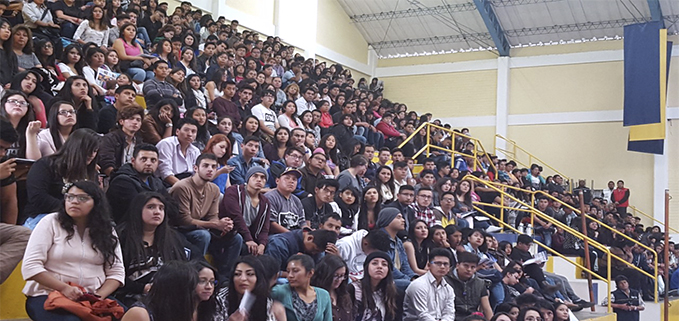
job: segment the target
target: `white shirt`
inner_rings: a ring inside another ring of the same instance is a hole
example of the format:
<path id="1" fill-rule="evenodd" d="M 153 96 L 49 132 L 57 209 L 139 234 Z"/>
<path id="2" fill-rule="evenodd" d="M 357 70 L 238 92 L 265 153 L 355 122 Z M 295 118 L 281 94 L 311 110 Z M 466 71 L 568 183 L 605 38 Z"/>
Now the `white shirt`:
<path id="1" fill-rule="evenodd" d="M 296 100 L 295 103 L 297 107 L 297 115 L 300 116 L 303 112 L 307 110 L 312 111 L 316 109 L 316 108 L 313 102 L 307 102 L 302 95 L 301 97 Z"/>
<path id="2" fill-rule="evenodd" d="M 265 126 L 271 130 L 275 131 L 278 124 L 278 119 L 275 112 L 261 104 L 258 104 L 251 109 L 252 114 L 260 120 L 264 121 Z"/>
<path id="3" fill-rule="evenodd" d="M 363 251 L 361 246 L 363 238 L 369 233 L 365 230 L 358 230 L 352 234 L 337 240 L 336 245 L 342 258 L 346 262 L 348 269 L 348 275 L 362 280 L 364 274 L 363 265 L 367 256 Z"/>
<path id="4" fill-rule="evenodd" d="M 448 321 L 455 321 L 455 295 L 454 291 L 447 281 L 443 280 L 438 284 L 434 276 L 429 271 L 412 282 L 405 291 L 403 321 L 433 321 L 437 320 Z"/>

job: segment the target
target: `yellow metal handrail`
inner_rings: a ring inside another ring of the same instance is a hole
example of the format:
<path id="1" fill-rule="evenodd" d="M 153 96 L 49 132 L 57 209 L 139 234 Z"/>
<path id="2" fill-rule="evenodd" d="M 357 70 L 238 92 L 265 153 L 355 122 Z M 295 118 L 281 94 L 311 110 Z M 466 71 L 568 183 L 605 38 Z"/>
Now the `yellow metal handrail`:
<path id="1" fill-rule="evenodd" d="M 582 265 L 547 246 L 537 240 L 533 240 L 533 242 L 545 249 L 551 253 L 565 260 L 571 264 L 581 269 L 586 272 L 591 274 L 594 278 L 598 279 L 606 283 L 607 287 L 607 292 L 610 293 L 611 291 L 611 281 L 610 276 L 611 272 L 611 256 L 607 254 L 607 274 L 609 277 L 607 278 L 602 277 L 593 271 Z M 513 231 L 514 233 L 521 234 L 521 232 L 512 226 L 500 220 L 478 207 L 474 205 L 473 207 L 479 212 L 494 220 L 504 227 Z M 608 313 L 611 313 L 612 309 L 610 300 L 609 299 L 607 305 Z"/>
<path id="2" fill-rule="evenodd" d="M 675 233 L 679 233 L 679 230 L 673 228 L 661 221 L 656 219 L 652 216 L 640 210 L 636 207 L 631 205 L 627 208 L 633 209 L 631 210 L 635 213 L 634 216 L 639 216 L 635 214 L 640 214 L 645 217 L 649 218 L 653 221 L 651 222 L 660 223 L 660 226 L 665 226 L 666 230 L 670 230 L 674 232 Z"/>
<path id="3" fill-rule="evenodd" d="M 654 280 L 656 290 L 658 287 L 658 255 L 655 250 L 607 225 L 592 217 L 587 218 L 598 223 L 598 225 L 615 233 L 649 251 L 654 254 L 654 274 L 651 274 L 639 268 L 620 257 L 613 255 L 617 260 L 647 276 Z M 480 180 L 480 182 L 487 186 L 492 184 L 491 188 L 495 187 L 501 189 L 507 188 L 516 190 L 527 193 L 531 195 L 531 205 L 535 205 L 536 195 L 538 194 L 542 195 L 567 207 L 576 213 L 582 215 L 580 210 L 564 202 L 541 190 L 532 191 L 519 188 L 509 185 L 505 185 L 500 183 Z M 504 221 L 504 212 L 505 208 L 512 210 L 527 211 L 523 209 L 516 208 L 512 208 L 504 206 L 504 198 L 501 198 L 501 202 L 500 207 L 494 204 L 478 203 L 487 206 L 496 207 L 500 208 L 500 220 Z M 658 296 L 657 291 L 654 291 L 655 293 L 654 299 L 657 304 Z M 531 214 L 531 223 L 534 227 L 533 217 Z M 536 209 L 537 213 L 544 214 Z"/>
<path id="4" fill-rule="evenodd" d="M 587 237 L 588 241 L 590 238 L 562 223 L 539 211 L 533 207 L 516 198 L 512 195 L 490 184 L 489 187 L 502 195 L 507 197 L 527 208 L 531 210 L 531 216 L 536 215 L 546 220 L 570 233 L 583 239 Z M 611 254 L 609 249 L 594 240 L 591 240 L 590 245 L 608 254 L 606 259 L 610 261 Z M 483 213 L 492 219 L 499 222 L 501 225 L 506 226 L 518 233 L 519 231 L 494 216 L 484 212 Z M 486 183 L 482 180 L 472 175 L 468 175 L 463 178 L 480 183 Z M 607 266 L 608 272 L 606 281 L 609 287 L 609 292 L 610 294 L 610 262 Z M 592 272 L 587 269 L 593 275 L 599 276 L 595 273 Z M 476 204 L 485 205 L 484 203 L 476 202 Z M 609 312 L 611 311 L 609 304 Z M 550 247 L 550 252 L 553 251 Z M 504 197 L 500 198 L 504 200 Z"/>
<path id="5" fill-rule="evenodd" d="M 428 157 L 431 153 L 431 149 L 443 151 L 451 154 L 451 167 L 454 167 L 455 156 L 473 156 L 474 159 L 473 164 L 468 164 L 468 167 L 475 171 L 483 166 L 481 162 L 478 158 L 479 152 L 485 155 L 490 155 L 485 149 L 481 141 L 476 138 L 456 132 L 450 129 L 427 122 L 422 124 L 397 147 L 402 148 L 406 144 L 412 140 L 422 129 L 426 129 L 426 143 L 411 157 L 414 159 L 421 155 L 425 150 Z M 451 149 L 446 148 L 432 144 L 431 141 L 431 133 L 432 129 L 442 130 L 450 135 L 452 140 Z M 473 155 L 471 155 L 457 151 L 454 148 L 455 137 L 462 137 L 474 142 L 474 146 Z M 489 168 L 497 178 L 498 171 L 494 164 L 490 161 Z"/>
<path id="6" fill-rule="evenodd" d="M 658 289 L 658 255 L 656 251 L 637 240 L 630 237 L 614 228 L 613 228 L 591 216 L 587 216 L 587 219 L 591 221 L 596 222 L 599 226 L 609 230 L 615 234 L 619 235 L 628 240 L 649 251 L 654 254 L 654 274 L 651 274 L 641 269 L 619 257 L 615 256 L 618 260 L 624 263 L 628 266 L 653 279 L 655 283 L 655 288 Z M 569 208 L 578 214 L 582 215 L 581 211 L 562 201 L 543 191 L 535 191 L 532 196 L 532 203 L 535 204 L 535 195 L 540 194 Z M 657 291 L 655 291 L 655 303 L 657 303 L 658 297 Z"/>
<path id="7" fill-rule="evenodd" d="M 499 152 L 507 155 L 516 162 L 524 167 L 529 168 L 534 163 L 541 165 L 548 168 L 563 178 L 568 182 L 568 189 L 571 193 L 573 184 L 571 177 L 567 176 L 560 171 L 545 162 L 539 158 L 518 145 L 516 142 L 496 133 L 495 137 L 494 148 L 495 153 Z M 499 139 L 507 143 L 511 146 L 511 150 L 505 149 L 498 147 L 497 140 Z M 517 151 L 520 151 L 524 153 L 528 156 L 528 161 L 529 162 L 525 163 L 519 159 Z"/>

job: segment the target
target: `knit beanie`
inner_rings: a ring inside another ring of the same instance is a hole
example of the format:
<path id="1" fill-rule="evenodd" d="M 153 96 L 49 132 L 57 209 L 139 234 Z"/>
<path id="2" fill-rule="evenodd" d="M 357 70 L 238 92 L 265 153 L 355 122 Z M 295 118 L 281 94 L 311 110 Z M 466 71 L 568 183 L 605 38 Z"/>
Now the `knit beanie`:
<path id="1" fill-rule="evenodd" d="M 400 210 L 396 208 L 390 207 L 381 210 L 378 215 L 378 220 L 377 218 L 376 224 L 377 228 L 382 228 L 387 226 L 395 219 L 398 214 L 401 214 Z"/>
<path id="2" fill-rule="evenodd" d="M 387 261 L 389 265 L 389 270 L 393 270 L 393 264 L 392 260 L 387 253 L 380 251 L 375 251 L 369 254 L 364 262 L 364 269 L 366 276 L 368 272 L 368 267 L 371 261 L 376 258 L 381 258 Z"/>
<path id="3" fill-rule="evenodd" d="M 248 180 L 249 182 L 250 177 L 256 173 L 263 173 L 268 181 L 268 176 L 266 171 L 263 167 L 259 166 L 252 166 L 247 172 L 245 178 L 245 183 L 247 184 Z"/>

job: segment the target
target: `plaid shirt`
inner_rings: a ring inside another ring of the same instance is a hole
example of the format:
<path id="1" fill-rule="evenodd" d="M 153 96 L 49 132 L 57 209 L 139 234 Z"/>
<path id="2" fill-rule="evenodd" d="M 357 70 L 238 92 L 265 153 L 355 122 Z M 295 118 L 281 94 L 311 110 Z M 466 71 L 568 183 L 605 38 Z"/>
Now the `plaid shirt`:
<path id="1" fill-rule="evenodd" d="M 436 221 L 434 213 L 432 208 L 428 207 L 420 207 L 417 203 L 416 201 L 409 206 L 414 210 L 415 216 L 414 214 L 415 219 L 419 219 L 422 220 L 430 227 L 434 226 Z"/>

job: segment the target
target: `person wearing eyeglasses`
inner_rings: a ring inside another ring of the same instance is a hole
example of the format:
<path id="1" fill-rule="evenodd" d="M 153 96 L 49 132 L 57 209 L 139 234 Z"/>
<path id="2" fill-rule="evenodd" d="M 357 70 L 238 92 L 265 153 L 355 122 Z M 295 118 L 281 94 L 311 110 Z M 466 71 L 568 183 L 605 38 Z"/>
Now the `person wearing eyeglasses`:
<path id="1" fill-rule="evenodd" d="M 452 263 L 452 257 L 450 252 L 443 249 L 439 248 L 437 249 L 432 249 L 429 254 L 428 271 L 410 284 L 405 293 L 403 320 L 408 321 L 424 320 L 427 321 L 455 321 L 455 294 L 453 288 L 443 279 L 450 271 Z"/>
<path id="2" fill-rule="evenodd" d="M 427 227 L 431 227 L 435 225 L 436 219 L 433 209 L 431 207 L 433 196 L 433 192 L 431 188 L 424 186 L 419 189 L 415 198 L 415 202 L 410 205 L 414 212 L 414 218 L 422 220 L 427 224 Z"/>
<path id="3" fill-rule="evenodd" d="M 349 290 L 348 279 L 348 269 L 347 264 L 343 261 L 341 257 L 334 255 L 326 255 L 316 266 L 315 272 L 311 279 L 311 285 L 317 287 L 327 290 L 331 298 L 333 320 L 355 320 L 357 312 L 357 307 L 353 303 Z"/>
<path id="4" fill-rule="evenodd" d="M 50 293 L 56 291 L 69 300 L 77 301 L 87 292 L 103 298 L 107 297 L 125 283 L 125 272 L 120 244 L 111 219 L 107 199 L 97 183 L 90 181 L 78 181 L 67 186 L 63 201 L 56 213 L 47 214 L 37 225 L 28 242 L 21 271 L 26 283 L 23 292 L 27 297 L 26 310 L 31 320 L 71 320 L 72 316 L 64 310 L 47 311 L 44 307 Z"/>
<path id="5" fill-rule="evenodd" d="M 26 158 L 36 160 L 40 158 L 40 154 L 37 142 L 37 135 L 40 130 L 41 125 L 40 121 L 35 121 L 35 114 L 26 94 L 20 91 L 8 90 L 0 102 L 0 117 L 2 117 L 10 122 L 19 135 L 19 140 L 6 150 L 9 157 Z"/>
<path id="6" fill-rule="evenodd" d="M 42 157 L 48 156 L 54 154 L 65 142 L 73 131 L 77 122 L 77 117 L 75 108 L 70 102 L 60 101 L 53 105 L 49 112 L 48 119 L 50 126 L 48 129 L 41 130 L 37 136 L 37 141 L 39 150 Z"/>

